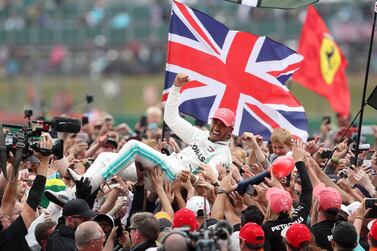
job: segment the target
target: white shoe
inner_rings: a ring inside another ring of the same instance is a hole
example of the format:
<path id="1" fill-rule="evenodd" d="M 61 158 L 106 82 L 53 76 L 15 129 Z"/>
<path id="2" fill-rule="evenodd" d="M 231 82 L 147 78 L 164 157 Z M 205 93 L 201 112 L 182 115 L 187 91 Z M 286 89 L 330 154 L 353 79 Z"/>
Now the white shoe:
<path id="1" fill-rule="evenodd" d="M 76 183 L 76 182 L 81 180 L 82 176 L 76 173 L 73 169 L 69 168 L 67 168 L 67 171 L 75 183 Z"/>
<path id="2" fill-rule="evenodd" d="M 69 201 L 74 198 L 73 194 L 67 191 L 53 192 L 55 191 L 49 190 L 45 190 L 44 193 L 47 199 L 51 202 L 61 207 L 65 207 L 63 206 Z"/>

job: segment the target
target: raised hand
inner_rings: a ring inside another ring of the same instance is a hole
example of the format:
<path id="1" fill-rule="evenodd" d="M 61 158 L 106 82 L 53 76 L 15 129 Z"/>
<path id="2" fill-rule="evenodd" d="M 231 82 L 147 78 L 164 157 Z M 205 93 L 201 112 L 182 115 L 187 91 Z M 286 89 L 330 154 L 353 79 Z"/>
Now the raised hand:
<path id="1" fill-rule="evenodd" d="M 347 139 L 344 139 L 343 142 L 339 143 L 335 151 L 334 152 L 333 156 L 338 158 L 342 158 L 343 157 L 347 154 L 348 150 Z"/>
<path id="2" fill-rule="evenodd" d="M 184 85 L 188 82 L 190 81 L 190 80 L 187 74 L 183 73 L 178 73 L 176 76 L 174 83 L 174 86 L 178 87 L 182 87 Z"/>
<path id="3" fill-rule="evenodd" d="M 39 142 L 39 146 L 41 150 L 42 149 L 51 150 L 53 145 L 52 139 L 50 135 L 47 133 L 43 133 Z M 44 161 L 44 162 L 49 161 L 52 155 L 47 155 L 40 152 L 35 152 L 34 154 L 41 162 Z"/>
<path id="4" fill-rule="evenodd" d="M 257 137 L 252 133 L 248 132 L 244 132 L 242 136 L 241 137 L 243 141 L 244 142 L 250 147 L 254 149 L 255 148 L 259 146 L 257 139 Z"/>
<path id="5" fill-rule="evenodd" d="M 148 171 L 152 185 L 155 191 L 157 191 L 159 189 L 163 189 L 163 178 L 162 171 L 159 167 L 155 167 L 151 169 L 148 169 Z"/>
<path id="6" fill-rule="evenodd" d="M 205 179 L 205 180 L 209 181 L 209 183 L 213 184 L 217 182 L 218 182 L 218 178 L 217 180 L 218 174 L 208 165 L 203 163 L 201 164 L 200 165 L 200 172 L 203 176 Z"/>
<path id="7" fill-rule="evenodd" d="M 318 136 L 317 138 L 306 143 L 305 150 L 311 154 L 313 154 L 318 151 L 320 146 L 316 143 L 318 142 L 320 138 Z"/>
<path id="8" fill-rule="evenodd" d="M 304 142 L 294 140 L 292 146 L 292 155 L 294 162 L 303 161 L 305 160 L 306 153 L 305 149 Z"/>

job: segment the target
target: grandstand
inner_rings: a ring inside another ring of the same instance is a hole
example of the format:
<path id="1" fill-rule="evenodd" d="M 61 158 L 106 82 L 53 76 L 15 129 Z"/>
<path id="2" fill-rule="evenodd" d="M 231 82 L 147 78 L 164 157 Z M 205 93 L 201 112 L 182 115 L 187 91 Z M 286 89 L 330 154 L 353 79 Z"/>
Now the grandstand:
<path id="1" fill-rule="evenodd" d="M 115 0 L 80 1 L 66 0 L 24 0 L 12 1 L 2 0 L 0 4 L 0 43 L 8 58 L 0 58 L 0 62 L 4 63 L 10 58 L 19 63 L 17 73 L 28 73 L 32 71 L 28 65 L 33 64 L 36 58 L 46 61 L 50 57 L 51 49 L 57 45 L 63 45 L 69 56 L 64 72 L 74 74 L 82 74 L 90 71 L 90 62 L 99 58 L 98 47 L 102 50 L 116 50 L 119 59 L 123 65 L 118 71 L 126 73 L 158 72 L 163 69 L 169 17 L 170 13 L 170 4 L 168 0 L 123 1 Z M 294 48 L 300 33 L 303 10 L 292 10 L 288 11 L 274 10 L 253 9 L 220 0 L 209 0 L 207 1 L 186 1 L 193 2 L 193 6 L 213 16 L 233 29 L 248 31 L 262 35 L 267 35 L 279 41 L 290 43 Z M 351 2 L 343 5 L 335 4 L 323 6 L 318 6 L 324 17 L 339 16 L 342 23 L 334 22 L 327 18 L 334 30 L 335 34 L 346 40 L 352 39 L 352 30 L 357 31 L 356 41 L 344 41 L 348 44 L 342 44 L 348 57 L 364 48 L 366 40 L 369 34 L 369 27 L 364 19 L 371 18 L 365 5 Z M 350 71 L 359 71 L 361 62 L 353 61 L 350 67 Z M 337 32 L 340 25 L 347 27 L 349 35 L 345 37 L 343 32 Z M 128 66 L 135 61 L 140 61 L 141 66 L 133 69 Z M 44 73 L 59 74 L 59 70 L 48 68 Z M 353 21 L 352 25 L 348 24 L 349 20 Z M 359 27 L 364 27 L 361 31 L 361 36 Z"/>
<path id="2" fill-rule="evenodd" d="M 124 0 L 0 0 L 0 92 L 4 95 L 0 101 L 0 107 L 4 110 L 21 113 L 26 103 L 37 111 L 41 111 L 43 107 L 54 106 L 56 93 L 75 88 L 73 95 L 74 103 L 78 103 L 86 93 L 90 93 L 97 97 L 96 106 L 121 115 L 133 113 L 139 115 L 145 107 L 139 103 L 143 88 L 148 85 L 153 85 L 158 91 L 162 88 L 163 74 L 165 66 L 166 43 L 170 12 L 170 0 L 140 0 L 136 1 Z M 364 72 L 373 10 L 369 1 L 321 1 L 316 5 L 349 60 L 348 72 L 350 77 L 350 86 L 355 84 L 353 92 L 353 112 L 358 109 L 360 90 L 355 85 L 360 83 Z M 268 36 L 295 49 L 301 30 L 301 24 L 305 16 L 305 9 L 285 10 L 251 8 L 220 0 L 185 0 L 189 5 L 211 15 L 232 29 L 252 32 L 256 34 Z M 301 101 L 306 105 L 311 117 L 324 114 L 323 107 L 317 107 L 318 98 L 299 88 Z M 116 98 L 103 96 L 106 82 L 117 84 Z M 377 71 L 377 64 L 372 61 L 372 73 Z M 327 106 L 326 111 L 332 111 Z"/>

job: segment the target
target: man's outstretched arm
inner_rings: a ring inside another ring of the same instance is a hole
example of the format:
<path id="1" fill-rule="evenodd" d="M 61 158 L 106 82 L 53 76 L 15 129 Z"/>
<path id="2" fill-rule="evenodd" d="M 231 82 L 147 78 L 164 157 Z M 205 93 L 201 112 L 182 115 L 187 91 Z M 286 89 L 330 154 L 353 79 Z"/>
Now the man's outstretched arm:
<path id="1" fill-rule="evenodd" d="M 184 119 L 180 117 L 178 108 L 179 104 L 180 92 L 180 88 L 188 82 L 190 81 L 189 77 L 184 73 L 179 73 L 176 77 L 174 83 L 168 96 L 165 108 L 164 115 L 164 120 L 171 130 L 181 139 L 186 143 L 192 142 L 196 130 L 200 131 L 201 130 L 192 126 L 189 122 Z"/>
<path id="2" fill-rule="evenodd" d="M 37 170 L 37 175 L 29 192 L 28 198 L 21 211 L 21 215 L 25 224 L 28 229 L 32 222 L 37 218 L 36 211 L 38 205 L 41 199 L 42 194 L 44 190 L 49 163 L 50 157 L 52 156 L 46 156 L 40 153 L 36 153 L 36 155 L 40 161 L 40 164 Z M 53 144 L 50 135 L 46 133 L 47 134 L 42 134 L 42 138 L 40 142 L 40 148 L 45 149 L 51 149 Z"/>

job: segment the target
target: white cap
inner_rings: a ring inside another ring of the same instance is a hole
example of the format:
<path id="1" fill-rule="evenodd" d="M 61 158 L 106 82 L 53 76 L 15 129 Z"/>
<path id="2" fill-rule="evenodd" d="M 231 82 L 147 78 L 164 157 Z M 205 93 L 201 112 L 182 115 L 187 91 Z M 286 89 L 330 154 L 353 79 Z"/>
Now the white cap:
<path id="1" fill-rule="evenodd" d="M 347 206 L 346 206 L 342 204 L 341 206 L 341 210 L 342 210 L 348 214 L 349 215 L 353 214 L 356 210 L 360 207 L 361 203 L 357 201 L 356 201 L 352 203 Z"/>
<path id="2" fill-rule="evenodd" d="M 210 210 L 210 205 L 208 200 L 201 196 L 195 196 L 187 200 L 186 207 L 188 209 L 189 209 L 195 213 L 196 217 L 198 217 L 198 214 L 199 210 L 203 210 L 202 211 L 199 215 L 200 216 L 204 216 L 204 199 L 206 202 L 206 212 L 207 216 L 209 215 L 211 208 Z"/>

